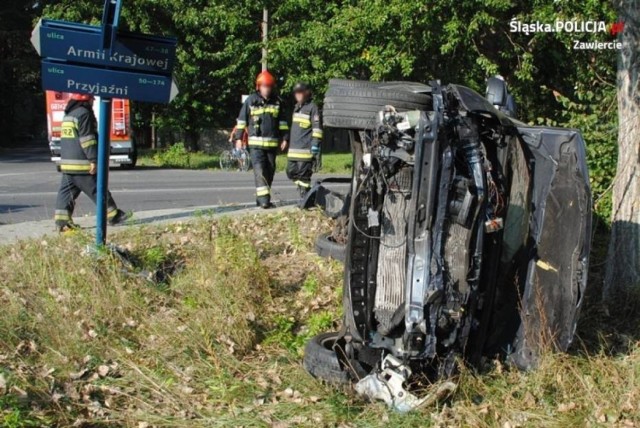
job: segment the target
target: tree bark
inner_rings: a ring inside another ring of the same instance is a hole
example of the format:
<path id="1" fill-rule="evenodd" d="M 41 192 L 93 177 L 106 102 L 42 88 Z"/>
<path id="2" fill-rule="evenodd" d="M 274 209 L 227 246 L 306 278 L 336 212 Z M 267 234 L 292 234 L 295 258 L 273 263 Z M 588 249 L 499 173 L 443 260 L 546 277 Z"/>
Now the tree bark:
<path id="1" fill-rule="evenodd" d="M 618 57 L 617 88 L 619 123 L 617 171 L 613 188 L 612 223 L 604 288 L 604 297 L 608 298 L 617 292 L 629 289 L 640 284 L 640 78 L 640 0 L 617 0 L 619 19 L 624 22 L 624 29 L 621 35 L 622 48 Z"/>

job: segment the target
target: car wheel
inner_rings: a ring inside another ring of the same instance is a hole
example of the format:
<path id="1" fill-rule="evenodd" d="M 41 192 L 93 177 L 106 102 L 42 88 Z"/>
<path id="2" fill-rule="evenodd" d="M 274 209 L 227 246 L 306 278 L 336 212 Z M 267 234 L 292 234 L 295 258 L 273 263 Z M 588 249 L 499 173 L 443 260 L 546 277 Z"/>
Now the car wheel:
<path id="1" fill-rule="evenodd" d="M 124 170 L 132 170 L 136 167 L 137 163 L 137 155 L 135 154 L 130 156 L 131 162 L 132 163 L 122 164 L 121 163 L 120 168 Z"/>
<path id="2" fill-rule="evenodd" d="M 312 338 L 307 344 L 304 352 L 303 365 L 306 371 L 316 378 L 332 384 L 345 384 L 350 382 L 348 373 L 344 370 L 339 361 L 335 351 L 334 346 L 339 337 L 339 333 L 326 333 L 320 334 Z"/>
<path id="3" fill-rule="evenodd" d="M 377 113 L 389 104 L 399 111 L 422 110 L 432 110 L 432 97 L 427 94 L 410 92 L 391 88 L 385 89 L 378 87 L 362 87 L 330 86 L 325 96 L 323 113 L 325 125 L 330 127 L 357 130 L 373 130 L 376 126 Z"/>
<path id="4" fill-rule="evenodd" d="M 316 252 L 319 256 L 328 258 L 332 258 L 339 261 L 344 263 L 346 256 L 346 245 L 338 243 L 332 238 L 331 234 L 322 234 L 317 237 L 315 244 L 315 248 Z"/>

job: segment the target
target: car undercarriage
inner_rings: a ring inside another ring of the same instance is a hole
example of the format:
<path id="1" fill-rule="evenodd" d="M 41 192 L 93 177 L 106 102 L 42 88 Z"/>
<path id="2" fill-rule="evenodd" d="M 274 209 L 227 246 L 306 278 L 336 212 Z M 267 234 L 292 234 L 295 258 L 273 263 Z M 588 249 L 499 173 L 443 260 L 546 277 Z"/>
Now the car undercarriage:
<path id="1" fill-rule="evenodd" d="M 313 338 L 306 347 L 304 366 L 312 375 L 331 383 L 354 383 L 357 393 L 372 399 L 380 399 L 401 412 L 423 405 L 430 397 L 419 398 L 411 393 L 412 384 L 440 382 L 440 390 L 455 373 L 461 361 L 478 368 L 486 358 L 501 357 L 521 369 L 533 368 L 544 349 L 565 351 L 571 343 L 586 285 L 591 225 L 591 200 L 584 143 L 578 130 L 529 126 L 514 119 L 515 105 L 503 82 L 494 78 L 489 81 L 486 98 L 465 86 L 429 83 L 332 80 L 324 102 L 325 126 L 348 129 L 354 158 L 353 174 L 345 218 L 346 240 L 344 290 L 344 316 L 342 330 Z"/>

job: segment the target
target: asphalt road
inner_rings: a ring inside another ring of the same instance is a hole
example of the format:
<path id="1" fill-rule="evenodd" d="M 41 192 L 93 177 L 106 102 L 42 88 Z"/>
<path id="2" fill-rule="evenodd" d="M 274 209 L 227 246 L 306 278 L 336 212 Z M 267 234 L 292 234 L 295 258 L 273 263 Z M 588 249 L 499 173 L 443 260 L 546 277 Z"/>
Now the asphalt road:
<path id="1" fill-rule="evenodd" d="M 181 170 L 150 168 L 139 168 L 129 171 L 111 168 L 109 186 L 117 205 L 124 210 L 142 211 L 175 208 L 184 208 L 228 204 L 251 203 L 255 201 L 255 190 L 252 170 L 246 173 L 199 170 Z M 0 224 L 18 223 L 28 221 L 52 219 L 55 208 L 56 196 L 61 176 L 50 161 L 46 142 L 36 143 L 30 142 L 18 147 L 0 150 Z M 273 192 L 275 201 L 291 201 L 297 199 L 297 190 L 284 174 L 278 173 L 274 181 Z M 93 215 L 95 207 L 86 195 L 80 195 L 74 216 Z"/>

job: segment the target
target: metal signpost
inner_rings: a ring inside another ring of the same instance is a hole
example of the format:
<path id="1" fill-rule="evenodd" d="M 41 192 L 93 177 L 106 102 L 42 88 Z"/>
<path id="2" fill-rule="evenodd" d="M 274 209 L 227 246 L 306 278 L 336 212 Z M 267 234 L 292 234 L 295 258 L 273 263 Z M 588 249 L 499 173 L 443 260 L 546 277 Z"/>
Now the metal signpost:
<path id="1" fill-rule="evenodd" d="M 114 97 L 146 102 L 168 103 L 178 94 L 178 88 L 172 76 L 176 55 L 176 39 L 142 34 L 123 32 L 118 30 L 122 0 L 105 0 L 101 26 L 41 19 L 33 30 L 31 41 L 42 58 L 42 83 L 45 90 L 90 94 L 100 97 L 97 175 L 97 204 L 96 245 L 100 247 L 106 243 L 106 204 L 109 168 L 111 101 Z"/>

